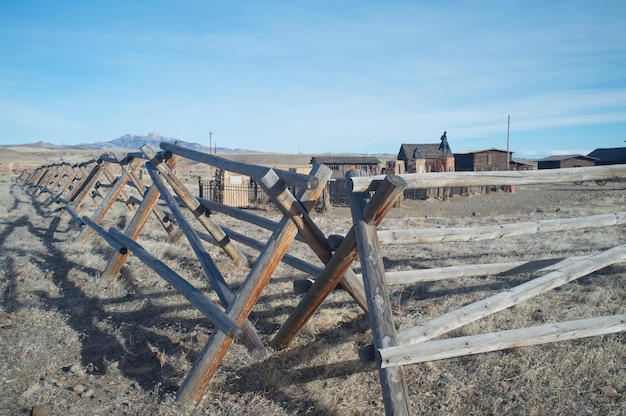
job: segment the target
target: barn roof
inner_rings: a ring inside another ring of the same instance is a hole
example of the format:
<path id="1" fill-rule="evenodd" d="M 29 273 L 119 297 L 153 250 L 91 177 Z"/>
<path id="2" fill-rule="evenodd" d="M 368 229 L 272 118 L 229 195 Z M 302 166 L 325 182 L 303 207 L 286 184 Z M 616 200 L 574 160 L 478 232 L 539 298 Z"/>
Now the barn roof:
<path id="1" fill-rule="evenodd" d="M 439 148 L 440 144 L 436 143 L 434 144 L 402 144 L 398 155 L 397 159 L 402 160 L 407 160 L 414 159 L 413 155 L 417 149 L 417 154 L 421 155 L 421 158 L 428 159 L 438 158 L 443 157 L 453 157 L 453 154 L 448 147 L 443 154 Z"/>
<path id="2" fill-rule="evenodd" d="M 605 163 L 626 163 L 626 147 L 622 147 L 620 148 L 599 148 L 594 150 L 587 156 L 596 158 Z"/>
<path id="3" fill-rule="evenodd" d="M 536 168 L 537 166 L 537 162 L 529 159 L 511 159 L 511 163 L 513 163 L 519 165 L 523 165 L 532 166 Z"/>
<path id="4" fill-rule="evenodd" d="M 311 164 L 352 164 L 371 165 L 375 165 L 380 164 L 380 160 L 378 158 L 370 156 L 314 156 L 311 160 Z"/>
<path id="5" fill-rule="evenodd" d="M 477 150 L 473 150 L 457 152 L 454 152 L 455 156 L 457 154 L 474 154 L 488 152 L 498 152 L 505 153 L 508 151 L 504 150 L 495 148 L 487 148 L 489 149 Z M 510 155 L 511 154 L 515 153 L 514 152 L 509 150 Z"/>
<path id="6" fill-rule="evenodd" d="M 538 162 L 557 161 L 562 161 L 570 159 L 581 159 L 585 160 L 594 161 L 598 159 L 594 157 L 585 156 L 585 155 L 574 154 L 572 155 L 555 155 L 551 156 L 538 160 Z"/>

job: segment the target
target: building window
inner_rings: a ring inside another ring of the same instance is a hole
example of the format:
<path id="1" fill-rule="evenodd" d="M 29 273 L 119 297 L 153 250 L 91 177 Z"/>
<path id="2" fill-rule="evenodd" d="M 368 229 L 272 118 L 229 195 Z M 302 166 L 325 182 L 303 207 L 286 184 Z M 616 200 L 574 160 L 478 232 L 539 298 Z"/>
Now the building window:
<path id="1" fill-rule="evenodd" d="M 329 168 L 333 171 L 339 171 L 339 166 L 337 165 L 329 165 Z"/>

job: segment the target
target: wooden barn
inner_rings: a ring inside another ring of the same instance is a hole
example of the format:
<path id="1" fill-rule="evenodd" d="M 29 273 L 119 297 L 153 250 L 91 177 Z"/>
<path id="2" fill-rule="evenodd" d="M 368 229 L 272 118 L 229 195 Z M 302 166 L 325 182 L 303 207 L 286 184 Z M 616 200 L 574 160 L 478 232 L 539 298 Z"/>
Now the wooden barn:
<path id="1" fill-rule="evenodd" d="M 507 151 L 493 148 L 475 151 L 469 151 L 454 153 L 456 171 L 500 171 L 511 170 L 514 165 L 510 163 L 513 152 L 508 152 L 509 154 L 507 159 Z M 507 169 L 507 160 L 509 161 L 509 169 Z"/>
<path id="2" fill-rule="evenodd" d="M 380 160 L 376 157 L 364 156 L 316 156 L 311 159 L 311 164 L 323 164 L 329 167 L 333 173 L 332 178 L 344 178 L 347 171 L 354 169 L 365 171 L 369 175 L 375 175 L 380 174 L 382 169 Z"/>
<path id="3" fill-rule="evenodd" d="M 596 158 L 596 165 L 626 164 L 626 147 L 622 147 L 620 148 L 597 148 L 586 156 Z"/>
<path id="4" fill-rule="evenodd" d="M 455 171 L 455 157 L 448 146 L 441 150 L 441 144 L 436 143 L 434 144 L 402 144 L 398 153 L 397 160 L 403 161 L 405 165 L 405 173 L 411 173 L 438 172 L 451 172 Z"/>
<path id="5" fill-rule="evenodd" d="M 584 167 L 594 166 L 597 160 L 596 158 L 582 155 L 555 155 L 542 159 L 538 160 L 538 169 L 557 169 L 561 168 Z"/>

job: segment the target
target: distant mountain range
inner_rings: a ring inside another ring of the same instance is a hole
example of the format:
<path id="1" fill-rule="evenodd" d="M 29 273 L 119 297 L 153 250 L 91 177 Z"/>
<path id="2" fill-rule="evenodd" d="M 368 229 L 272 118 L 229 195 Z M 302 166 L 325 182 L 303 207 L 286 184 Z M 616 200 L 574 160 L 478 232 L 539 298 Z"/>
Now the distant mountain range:
<path id="1" fill-rule="evenodd" d="M 146 143 L 159 150 L 159 143 L 164 142 L 174 143 L 178 139 L 162 136 L 155 132 L 151 132 L 147 136 L 143 136 L 132 134 L 127 134 L 119 138 L 104 142 L 86 143 L 79 145 L 82 146 L 100 149 L 122 149 L 137 150 Z M 178 140 L 179 143 L 190 149 L 203 152 L 208 152 L 210 151 L 209 147 L 194 143 L 186 142 Z"/>
<path id="2" fill-rule="evenodd" d="M 121 149 L 136 151 L 146 143 L 158 150 L 160 142 L 166 142 L 173 143 L 177 141 L 185 147 L 194 150 L 208 153 L 211 149 L 208 147 L 197 143 L 187 142 L 173 138 L 162 136 L 152 131 L 149 135 L 143 136 L 132 134 L 126 134 L 119 138 L 108 141 L 103 141 L 92 143 L 84 143 L 77 145 L 69 145 L 61 146 L 41 141 L 35 143 L 19 145 L 23 147 L 28 147 L 52 149 L 58 149 L 62 147 L 68 149 L 77 149 L 81 150 L 98 149 L 106 150 Z M 254 151 L 239 149 L 230 149 L 221 147 L 217 147 L 217 151 L 221 153 L 258 153 Z"/>

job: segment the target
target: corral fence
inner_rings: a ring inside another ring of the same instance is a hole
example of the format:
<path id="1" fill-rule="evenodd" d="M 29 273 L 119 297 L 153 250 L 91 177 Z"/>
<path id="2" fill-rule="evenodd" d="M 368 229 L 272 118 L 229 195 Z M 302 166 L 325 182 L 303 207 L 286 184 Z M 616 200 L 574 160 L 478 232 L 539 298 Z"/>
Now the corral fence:
<path id="1" fill-rule="evenodd" d="M 555 233 L 565 230 L 623 226 L 626 220 L 625 212 L 466 228 L 377 230 L 381 223 L 406 190 L 448 188 L 467 186 L 503 187 L 568 182 L 623 180 L 626 176 L 626 165 L 534 171 L 438 173 L 359 177 L 355 171 L 348 177 L 349 199 L 353 225 L 345 235 L 326 235 L 317 227 L 309 213 L 325 188 L 332 172 L 325 165 L 314 165 L 310 176 L 236 162 L 162 142 L 160 152 L 145 144 L 138 153 L 104 155 L 79 165 L 60 164 L 46 165 L 20 175 L 19 179 L 36 195 L 47 195 L 47 201 L 60 204 L 82 230 L 76 242 L 84 242 L 94 231 L 115 250 L 102 276 L 117 277 L 130 252 L 175 288 L 216 327 L 178 390 L 177 401 L 197 404 L 233 341 L 243 342 L 253 357 L 261 357 L 267 352 L 248 316 L 281 261 L 312 276 L 315 280 L 272 339 L 271 346 L 277 349 L 286 347 L 321 306 L 333 289 L 340 284 L 369 315 L 373 343 L 360 351 L 362 359 L 376 359 L 386 414 L 391 415 L 410 415 L 410 403 L 403 365 L 523 346 L 626 331 L 626 315 L 615 315 L 443 339 L 435 338 L 613 264 L 626 262 L 625 241 L 616 241 L 613 248 L 580 258 L 526 260 L 519 262 L 480 264 L 390 272 L 385 270 L 381 246 L 387 244 L 427 244 L 445 241 L 468 241 L 505 238 L 517 235 Z M 518 273 L 530 270 L 540 273 L 540 277 L 397 332 L 389 294 L 391 285 L 497 274 Z M 210 199 L 194 197 L 173 171 L 179 158 L 185 158 L 255 179 L 283 216 L 279 222 Z M 136 241 L 150 215 L 156 216 L 164 230 L 165 239 L 176 226 L 183 232 L 221 305 L 217 305 Z M 235 263 L 247 260 L 236 243 L 258 250 L 260 254 L 235 294 L 204 246 L 203 241 L 218 245 Z M 257 236 L 243 235 L 218 224 L 210 211 L 216 211 L 255 227 L 271 230 L 270 239 L 260 242 Z M 102 221 L 117 201 L 135 214 L 124 230 L 102 227 Z M 287 254 L 288 247 L 295 240 L 305 243 L 323 263 L 323 268 Z M 99 192 L 102 202 L 88 214 L 84 203 L 94 190 Z M 135 173 L 141 164 L 148 171 L 150 183 L 143 183 Z M 359 258 L 362 276 L 355 274 L 351 266 Z M 116 177 L 109 168 L 110 164 L 118 165 L 122 173 Z M 185 208 L 198 222 L 186 219 Z M 299 189 L 295 196 L 288 187 Z"/>
<path id="2" fill-rule="evenodd" d="M 266 211 L 278 210 L 276 206 L 272 201 L 272 199 L 255 178 L 248 178 L 248 183 L 237 185 L 224 185 L 222 181 L 214 179 L 198 178 L 198 195 L 200 199 L 216 202 L 235 208 L 244 209 L 256 209 Z M 320 195 L 314 205 L 314 209 L 318 212 L 326 212 L 330 204 L 330 198 L 327 186 Z M 286 186 L 292 194 L 296 195 L 299 191 L 297 186 Z"/>
<path id="3" fill-rule="evenodd" d="M 235 208 L 268 210 L 276 208 L 271 201 L 271 199 L 254 178 L 250 178 L 249 183 L 237 185 L 225 185 L 214 179 L 198 178 L 198 192 L 199 198 L 225 204 Z"/>

